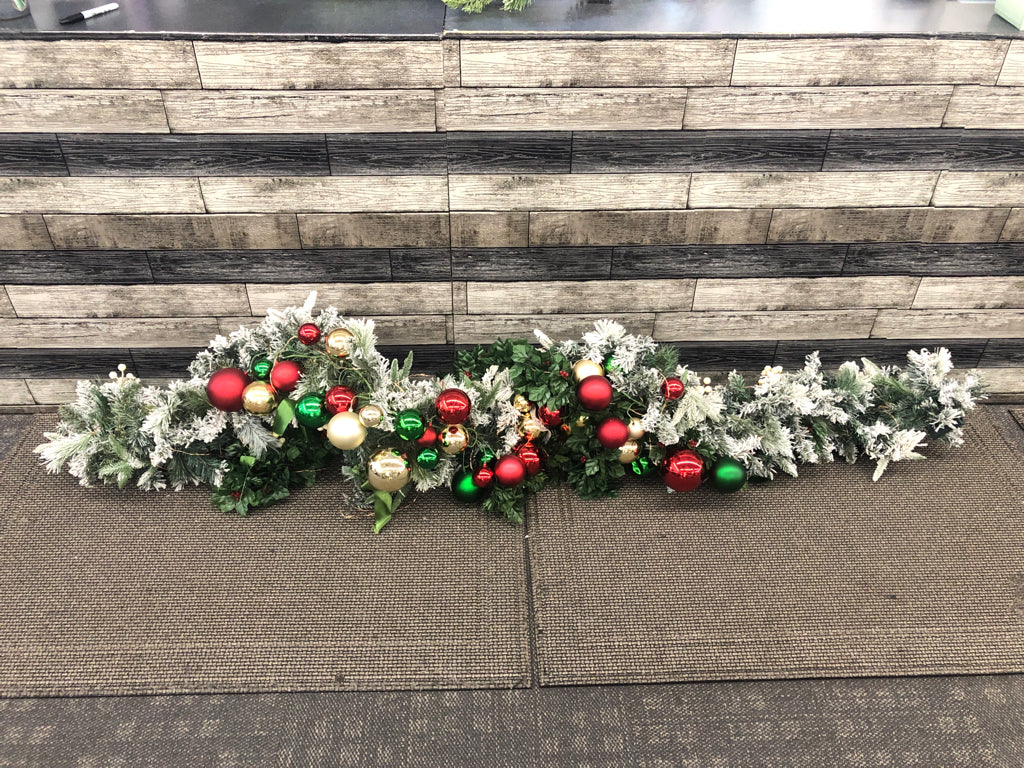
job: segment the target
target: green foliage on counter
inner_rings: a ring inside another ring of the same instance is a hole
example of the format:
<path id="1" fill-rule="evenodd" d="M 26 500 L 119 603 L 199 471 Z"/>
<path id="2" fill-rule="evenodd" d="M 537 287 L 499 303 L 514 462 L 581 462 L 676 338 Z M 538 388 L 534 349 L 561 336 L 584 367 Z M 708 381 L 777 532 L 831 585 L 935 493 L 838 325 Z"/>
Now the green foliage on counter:
<path id="1" fill-rule="evenodd" d="M 467 13 L 477 13 L 482 12 L 484 8 L 497 1 L 495 0 L 444 0 L 445 4 L 454 9 L 463 11 Z M 532 0 L 501 0 L 502 4 L 503 10 L 513 12 L 522 10 L 531 4 Z"/>

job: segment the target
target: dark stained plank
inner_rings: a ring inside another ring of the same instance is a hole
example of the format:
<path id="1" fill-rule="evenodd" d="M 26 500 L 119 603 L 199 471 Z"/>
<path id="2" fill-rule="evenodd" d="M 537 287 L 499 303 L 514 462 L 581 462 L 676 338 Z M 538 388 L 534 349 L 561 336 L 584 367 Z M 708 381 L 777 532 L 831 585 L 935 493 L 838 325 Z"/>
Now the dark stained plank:
<path id="1" fill-rule="evenodd" d="M 158 136 L 135 134 L 60 134 L 59 140 L 72 175 L 127 176 L 291 176 L 330 175 L 327 153 L 323 135 L 288 134 L 282 135 L 253 134 L 245 135 L 223 135 L 211 134 Z"/>
<path id="2" fill-rule="evenodd" d="M 676 132 L 651 131 L 577 132 L 573 134 L 572 171 L 576 173 L 591 173 L 633 171 L 656 172 L 730 170 L 770 171 L 820 171 L 828 135 L 828 131 L 744 130 L 695 130 Z"/>
<path id="3" fill-rule="evenodd" d="M 613 248 L 611 278 L 732 277 L 809 277 L 837 275 L 841 273 L 847 248 L 846 244 L 807 244 L 803 245 L 732 245 L 626 246 Z"/>
<path id="4" fill-rule="evenodd" d="M 145 251 L 65 251 L 0 251 L 0 283 L 14 285 L 101 284 L 138 284 L 154 282 Z"/>
<path id="5" fill-rule="evenodd" d="M 671 342 L 667 343 L 679 350 L 680 362 L 699 374 L 704 370 L 760 370 L 765 366 L 771 364 L 774 358 L 777 341 L 759 342 L 715 342 Z"/>
<path id="6" fill-rule="evenodd" d="M 196 347 L 169 347 L 165 348 L 134 348 L 130 350 L 131 357 L 130 370 L 141 378 L 188 378 L 188 366 L 202 348 Z"/>
<path id="7" fill-rule="evenodd" d="M 866 357 L 880 365 L 906 365 L 908 351 L 944 347 L 950 350 L 956 368 L 972 368 L 977 366 L 986 342 L 982 339 L 921 340 L 860 339 L 840 340 L 830 339 L 826 340 L 809 340 L 779 341 L 774 363 L 790 370 L 803 367 L 806 355 L 818 350 L 824 368 L 832 370 L 848 360 L 859 361 L 861 357 Z"/>
<path id="8" fill-rule="evenodd" d="M 954 128 L 941 129 L 832 131 L 824 164 L 824 170 L 893 169 L 1017 170 L 1024 167 L 1024 130 L 969 130 Z"/>
<path id="9" fill-rule="evenodd" d="M 83 379 L 104 378 L 120 364 L 127 364 L 131 370 L 131 357 L 128 349 L 82 349 L 70 347 L 66 349 L 0 349 L 0 378 L 28 378 L 75 377 Z"/>
<path id="10" fill-rule="evenodd" d="M 607 247 L 586 247 L 548 248 L 539 247 L 535 248 L 472 248 L 452 250 L 452 280 L 492 281 L 515 280 L 568 280 L 601 279 L 610 277 L 612 249 Z"/>
<path id="11" fill-rule="evenodd" d="M 68 176 L 68 170 L 63 159 L 60 146 L 54 134 L 0 134 L 0 176 Z"/>
<path id="12" fill-rule="evenodd" d="M 1024 260 L 1019 243 L 899 243 L 854 244 L 850 246 L 843 270 L 844 275 L 992 276 L 1005 275 L 1024 275 Z"/>
<path id="13" fill-rule="evenodd" d="M 445 139 L 444 133 L 404 133 L 392 134 L 371 133 L 367 134 L 333 134 L 326 136 L 330 165 L 330 173 L 334 175 L 442 175 L 446 174 Z"/>
<path id="14" fill-rule="evenodd" d="M 345 282 L 369 282 L 386 281 L 392 278 L 387 249 L 361 249 L 255 250 L 232 250 L 216 251 L 196 250 L 152 251 L 149 255 L 154 280 L 159 283 L 271 283 L 334 282 L 342 276 Z"/>
<path id="15" fill-rule="evenodd" d="M 573 137 L 570 132 L 449 132 L 447 136 L 449 172 L 458 174 L 479 173 L 569 173 Z"/>
<path id="16" fill-rule="evenodd" d="M 390 345 L 378 346 L 378 351 L 385 356 L 403 361 L 409 352 L 413 352 L 413 372 L 438 375 L 450 373 L 454 364 L 456 347 L 450 344 L 434 344 L 429 345 L 394 346 Z"/>
<path id="17" fill-rule="evenodd" d="M 977 367 L 985 368 L 990 367 L 1024 367 L 1024 339 L 989 339 Z"/>
<path id="18" fill-rule="evenodd" d="M 452 273 L 452 261 L 450 249 L 445 248 L 410 248 L 406 249 L 391 249 L 390 258 L 392 280 L 404 282 L 417 281 L 450 281 Z"/>

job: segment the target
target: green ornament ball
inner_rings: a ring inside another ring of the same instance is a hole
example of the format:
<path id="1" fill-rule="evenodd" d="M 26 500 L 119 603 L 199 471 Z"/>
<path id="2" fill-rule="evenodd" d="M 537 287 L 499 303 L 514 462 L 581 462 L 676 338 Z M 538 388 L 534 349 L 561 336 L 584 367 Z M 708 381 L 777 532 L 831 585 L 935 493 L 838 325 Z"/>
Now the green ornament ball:
<path id="1" fill-rule="evenodd" d="M 487 495 L 490 489 L 478 487 L 473 480 L 473 474 L 465 470 L 459 470 L 453 478 L 451 487 L 454 498 L 458 501 L 464 503 L 480 503 Z"/>
<path id="2" fill-rule="evenodd" d="M 739 461 L 729 457 L 723 457 L 715 462 L 711 471 L 711 484 L 718 491 L 724 493 L 731 493 L 741 490 L 747 482 L 747 471 Z"/>
<path id="3" fill-rule="evenodd" d="M 327 411 L 323 398 L 315 394 L 308 394 L 299 399 L 295 406 L 295 417 L 301 425 L 312 428 L 318 428 L 325 425 L 332 415 Z"/>
<path id="4" fill-rule="evenodd" d="M 273 366 L 272 362 L 269 358 L 261 357 L 252 362 L 250 371 L 253 378 L 257 380 L 266 381 L 269 379 L 270 372 Z"/>
<path id="5" fill-rule="evenodd" d="M 616 372 L 619 370 L 619 366 L 617 362 L 612 355 L 608 355 L 604 360 L 603 365 L 606 372 Z"/>
<path id="6" fill-rule="evenodd" d="M 421 468 L 429 471 L 435 469 L 439 462 L 439 454 L 437 450 L 433 448 L 428 447 L 420 450 L 415 459 L 416 464 Z"/>
<path id="7" fill-rule="evenodd" d="M 415 440 L 423 436 L 426 430 L 426 422 L 422 415 L 415 409 L 406 409 L 397 414 L 395 421 L 395 431 L 398 436 L 405 440 Z"/>
<path id="8" fill-rule="evenodd" d="M 631 462 L 631 468 L 634 474 L 641 477 L 649 475 L 655 470 L 654 464 L 649 457 L 642 456 Z"/>

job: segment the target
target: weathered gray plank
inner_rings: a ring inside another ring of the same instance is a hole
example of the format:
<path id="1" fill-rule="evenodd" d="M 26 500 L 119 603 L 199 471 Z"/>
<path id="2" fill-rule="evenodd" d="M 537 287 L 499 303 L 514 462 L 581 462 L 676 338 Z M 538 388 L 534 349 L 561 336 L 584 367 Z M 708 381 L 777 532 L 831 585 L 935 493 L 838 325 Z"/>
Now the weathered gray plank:
<path id="1" fill-rule="evenodd" d="M 511 41 L 466 39 L 461 42 L 461 80 L 464 87 L 568 87 L 729 85 L 735 41 L 727 39 L 623 40 L 517 40 Z"/>
<path id="2" fill-rule="evenodd" d="M 818 339 L 868 338 L 877 311 L 862 309 L 813 311 L 723 312 L 693 312 L 659 313 L 656 320 L 654 338 L 664 341 L 733 341 L 740 338 L 749 341 L 813 338 Z"/>
<path id="3" fill-rule="evenodd" d="M 1024 393 L 1024 367 L 1016 368 L 979 368 L 978 370 L 991 394 L 1017 394 Z"/>
<path id="4" fill-rule="evenodd" d="M 0 251 L 7 250 L 53 250 L 53 246 L 46 226 L 41 215 L 35 214 L 28 214 L 10 215 L 0 214 Z"/>
<path id="5" fill-rule="evenodd" d="M 1020 247 L 1013 243 L 928 244 L 897 242 L 849 246 L 848 254 L 842 269 L 843 275 L 867 275 L 970 276 L 1024 275 L 1024 261 L 1020 257 Z"/>
<path id="6" fill-rule="evenodd" d="M 95 318 L 135 317 L 199 317 L 237 314 L 250 311 L 244 286 L 236 284 L 205 285 L 201 284 L 180 285 L 126 285 L 120 286 L 96 285 L 7 286 L 7 290 L 18 316 L 22 318 Z"/>
<path id="7" fill-rule="evenodd" d="M 677 88 L 545 89 L 477 89 L 462 88 L 446 90 L 447 131 L 599 130 L 641 130 L 645 129 L 678 130 L 682 125 L 687 96 L 686 89 Z"/>
<path id="8" fill-rule="evenodd" d="M 1009 48 L 1002 65 L 996 84 L 1000 86 L 1019 86 L 1024 85 L 1024 41 L 1016 40 L 1010 42 Z"/>
<path id="9" fill-rule="evenodd" d="M 134 285 L 155 282 L 146 251 L 39 251 L 21 250 L 0 253 L 0 283 L 13 285 L 108 284 Z M 189 280 L 186 282 L 211 282 L 208 280 Z"/>
<path id="10" fill-rule="evenodd" d="M 6 131 L 88 133 L 168 133 L 169 129 L 160 92 L 143 90 L 0 90 L 0 125 Z"/>
<path id="11" fill-rule="evenodd" d="M 289 214 L 182 215 L 69 215 L 47 214 L 46 222 L 57 249 L 113 249 L 123 250 L 142 249 L 161 250 L 186 249 L 271 249 L 300 247 L 295 215 Z"/>
<path id="12" fill-rule="evenodd" d="M 613 254 L 612 278 L 725 277 L 810 277 L 837 276 L 842 272 L 847 249 L 846 245 L 823 244 L 773 245 L 689 245 L 616 247 Z"/>
<path id="13" fill-rule="evenodd" d="M 5 321 L 0 327 L 0 347 L 28 347 L 44 349 L 59 349 L 67 346 L 69 339 L 73 339 L 77 348 L 147 347 L 152 348 L 183 346 L 205 347 L 219 331 L 217 319 L 192 317 L 184 318 L 168 317 L 161 318 L 99 319 L 22 319 Z"/>
<path id="14" fill-rule="evenodd" d="M 430 88 L 443 86 L 441 49 L 436 41 L 396 41 L 328 43 L 295 41 L 281 42 L 229 42 L 195 41 L 195 51 L 204 87 L 210 89 L 321 89 Z"/>
<path id="15" fill-rule="evenodd" d="M 41 378 L 39 379 L 27 379 L 26 383 L 37 405 L 54 405 L 75 401 L 78 378 Z M 144 383 L 148 386 L 165 386 L 170 380 L 166 378 L 147 378 Z"/>
<path id="16" fill-rule="evenodd" d="M 743 39 L 738 41 L 731 85 L 794 86 L 826 86 L 973 83 L 991 85 L 996 82 L 1009 42 L 1004 40 L 977 40 L 929 38 L 878 38 L 832 39 L 811 38 L 788 40 Z"/>
<path id="17" fill-rule="evenodd" d="M 452 253 L 452 277 L 457 280 L 498 282 L 504 285 L 511 285 L 522 280 L 557 281 L 608 280 L 611 272 L 612 249 L 605 247 L 529 248 L 453 248 Z M 498 307 L 507 307 L 507 303 L 502 303 Z"/>
<path id="18" fill-rule="evenodd" d="M 342 214 L 298 214 L 298 224 L 303 248 L 339 248 L 443 247 L 449 245 L 449 226 L 447 213 L 392 213 Z"/>
<path id="19" fill-rule="evenodd" d="M 56 135 L 33 133 L 23 134 L 5 133 L 0 138 L 0 176 L 68 176 L 68 170 Z"/>
<path id="20" fill-rule="evenodd" d="M 826 278 L 778 278 L 698 279 L 692 309 L 696 311 L 789 310 L 874 308 L 910 308 L 920 279 L 916 277 L 830 277 Z"/>
<path id="21" fill-rule="evenodd" d="M 191 42 L 186 40 L 54 40 L 46 41 L 7 39 L 0 47 L 0 88 L 202 88 Z"/>
<path id="22" fill-rule="evenodd" d="M 951 352 L 955 366 L 964 369 L 975 367 L 986 344 L 984 340 L 927 339 L 917 340 L 862 339 L 852 340 L 827 340 L 810 339 L 795 341 L 786 341 L 778 343 L 774 364 L 790 369 L 803 367 L 807 355 L 817 350 L 822 367 L 833 370 L 847 361 L 866 357 L 878 365 L 907 365 L 907 351 L 924 347 L 931 349 L 944 346 Z"/>
<path id="23" fill-rule="evenodd" d="M 0 317 L 16 317 L 15 311 L 9 298 L 7 293 L 4 288 L 0 285 Z"/>
<path id="24" fill-rule="evenodd" d="M 504 247 L 529 246 L 529 214 L 525 212 L 488 212 L 484 213 L 451 213 L 451 244 L 453 248 Z"/>
<path id="25" fill-rule="evenodd" d="M 423 344 L 446 344 L 446 315 L 407 315 L 385 316 L 367 312 L 365 316 L 375 321 L 375 331 L 380 345 L 392 345 L 406 347 Z M 228 334 L 242 327 L 252 327 L 258 324 L 262 318 L 240 316 L 219 319 L 220 333 Z"/>
<path id="26" fill-rule="evenodd" d="M 264 314 L 270 309 L 279 309 L 284 306 L 302 305 L 311 291 L 317 291 L 317 308 L 335 305 L 346 315 L 375 315 L 450 314 L 453 310 L 452 286 L 450 282 L 403 282 L 400 287 L 390 283 L 334 283 L 263 284 L 250 284 L 246 286 L 252 311 L 257 316 Z"/>
<path id="27" fill-rule="evenodd" d="M 1024 308 L 1024 277 L 927 277 L 923 278 L 913 305 L 913 309 L 947 309 Z"/>
<path id="28" fill-rule="evenodd" d="M 448 207 L 448 185 L 444 176 L 335 176 L 331 177 L 219 178 L 204 178 L 199 181 L 207 209 L 214 213 L 259 212 L 386 212 L 411 211 L 446 211 Z"/>
<path id="29" fill-rule="evenodd" d="M 695 280 L 606 280 L 571 282 L 549 281 L 518 281 L 506 283 L 484 282 L 471 282 L 467 284 L 467 310 L 469 314 L 490 314 L 511 308 L 515 314 L 545 315 L 551 313 L 601 313 L 612 314 L 663 311 L 685 311 L 691 309 Z"/>
<path id="30" fill-rule="evenodd" d="M 1024 338 L 1016 339 L 991 339 L 984 343 L 984 349 L 978 362 L 978 367 L 1024 367 Z"/>
<path id="31" fill-rule="evenodd" d="M 886 86 L 882 87 L 833 87 L 829 88 L 797 87 L 696 88 L 689 90 L 683 127 L 687 129 L 855 128 L 914 127 L 939 127 L 952 91 L 952 86 Z"/>
<path id="32" fill-rule="evenodd" d="M 880 310 L 871 335 L 876 338 L 1010 338 L 1024 336 L 1024 310 L 1013 309 L 965 310 L 913 310 Z"/>
<path id="33" fill-rule="evenodd" d="M 147 281 L 168 284 L 195 283 L 290 283 L 300 279 L 308 281 L 330 281 L 343 274 L 348 282 L 368 282 L 385 281 L 392 278 L 388 249 L 302 249 L 296 248 L 287 250 L 221 250 L 151 251 L 142 255 L 153 272 Z M 145 282 L 140 279 L 120 282 Z M 93 279 L 87 282 L 110 282 Z M 111 252 L 112 255 L 125 252 Z"/>
<path id="34" fill-rule="evenodd" d="M 714 210 L 658 211 L 538 212 L 530 214 L 530 245 L 645 245 L 703 243 L 764 243 L 772 213 L 767 209 L 745 209 L 739 210 L 718 209 Z"/>
<path id="35" fill-rule="evenodd" d="M 999 237 L 999 241 L 1019 241 L 1024 240 L 1024 208 L 1012 208 L 1006 220 L 1005 224 Z"/>
<path id="36" fill-rule="evenodd" d="M 453 175 L 449 177 L 451 210 L 595 210 L 615 208 L 620 209 L 677 209 L 686 208 L 690 174 L 550 174 L 516 175 Z"/>
<path id="37" fill-rule="evenodd" d="M 461 40 L 451 38 L 441 40 L 442 50 L 443 72 L 443 84 L 445 88 L 459 87 L 461 83 Z"/>
<path id="38" fill-rule="evenodd" d="M 1024 128 L 1024 87 L 1004 87 L 970 86 L 956 86 L 942 122 L 943 127 L 989 128 L 998 129 L 1017 129 Z"/>
<path id="39" fill-rule="evenodd" d="M 100 177 L 23 177 L 19 178 L 0 178 L 0 211 L 35 213 L 203 213 L 205 209 L 197 180 L 193 178 L 148 178 L 144 177 L 122 178 Z"/>
<path id="40" fill-rule="evenodd" d="M 1008 213 L 1008 208 L 850 208 L 846 209 L 775 209 L 767 242 L 873 242 L 896 241 L 950 242 L 993 242 L 997 240 Z"/>
<path id="41" fill-rule="evenodd" d="M 330 162 L 330 174 L 316 174 L 323 175 L 350 176 L 354 175 L 369 176 L 447 175 L 446 152 L 446 135 L 442 133 L 428 133 L 366 134 L 353 133 L 326 136 Z M 281 175 L 299 175 L 282 173 Z"/>
<path id="42" fill-rule="evenodd" d="M 23 379 L 0 379 L 0 405 L 30 405 L 35 403 L 27 386 Z"/>
<path id="43" fill-rule="evenodd" d="M 935 189 L 932 204 L 936 206 L 1016 206 L 1024 205 L 1024 173 L 1014 172 L 942 171 Z"/>
<path id="44" fill-rule="evenodd" d="M 364 91 L 166 91 L 163 96 L 171 131 L 179 133 L 310 133 L 406 132 L 435 130 L 435 98 L 433 90 L 368 90 Z"/>
<path id="45" fill-rule="evenodd" d="M 450 132 L 446 134 L 448 166 L 448 172 L 455 174 L 569 173 L 572 169 L 573 136 L 571 132 L 531 132 Z"/>
<path id="46" fill-rule="evenodd" d="M 744 173 L 696 173 L 691 180 L 689 206 L 693 208 L 728 207 L 799 207 L 928 206 L 938 175 L 935 171 L 894 171 L 890 172 Z"/>
<path id="47" fill-rule="evenodd" d="M 581 334 L 593 329 L 594 322 L 607 316 L 602 313 L 589 315 L 581 314 L 535 315 L 455 315 L 454 320 L 455 344 L 488 344 L 499 338 L 535 340 L 533 329 L 540 329 L 554 339 L 578 338 Z M 654 329 L 654 313 L 631 313 L 616 315 L 616 320 L 632 333 L 650 335 Z"/>

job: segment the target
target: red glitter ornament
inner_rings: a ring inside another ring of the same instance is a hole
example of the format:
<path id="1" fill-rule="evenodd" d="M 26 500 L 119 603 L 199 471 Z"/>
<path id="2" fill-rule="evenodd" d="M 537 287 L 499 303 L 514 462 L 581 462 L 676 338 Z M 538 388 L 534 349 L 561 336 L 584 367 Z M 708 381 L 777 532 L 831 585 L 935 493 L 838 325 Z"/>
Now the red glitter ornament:
<path id="1" fill-rule="evenodd" d="M 290 360 L 283 360 L 275 363 L 270 373 L 270 384 L 277 392 L 286 393 L 292 391 L 296 386 L 301 375 L 301 368 L 298 363 Z"/>
<path id="2" fill-rule="evenodd" d="M 506 487 L 512 487 L 522 483 L 527 474 L 527 469 L 523 461 L 517 455 L 507 455 L 498 460 L 494 468 L 494 476 L 500 485 Z"/>
<path id="3" fill-rule="evenodd" d="M 479 488 L 488 488 L 492 483 L 496 473 L 489 467 L 485 465 L 478 468 L 473 474 L 473 485 Z"/>
<path id="4" fill-rule="evenodd" d="M 309 346 L 318 342 L 321 337 L 321 331 L 319 327 L 313 323 L 304 323 L 298 330 L 297 335 L 300 341 L 305 345 Z"/>
<path id="5" fill-rule="evenodd" d="M 685 386 L 681 379 L 677 377 L 668 377 L 661 383 L 661 392 L 665 399 L 671 401 L 679 399 L 685 392 Z"/>
<path id="6" fill-rule="evenodd" d="M 232 367 L 218 370 L 212 375 L 207 384 L 206 389 L 207 395 L 211 405 L 220 410 L 229 412 L 242 410 L 243 404 L 242 395 L 245 388 L 251 381 L 249 375 L 241 369 Z"/>
<path id="7" fill-rule="evenodd" d="M 515 453 L 523 463 L 528 474 L 532 476 L 538 474 L 544 466 L 544 456 L 542 451 L 531 441 L 525 441 L 516 447 Z"/>
<path id="8" fill-rule="evenodd" d="M 612 402 L 613 390 L 610 382 L 605 376 L 595 375 L 584 379 L 577 385 L 577 396 L 584 408 L 593 411 L 603 410 Z"/>
<path id="9" fill-rule="evenodd" d="M 629 438 L 629 429 L 627 424 L 620 419 L 612 417 L 604 420 L 597 426 L 597 438 L 601 445 L 607 449 L 616 449 L 621 447 Z"/>
<path id="10" fill-rule="evenodd" d="M 428 424 L 422 436 L 414 441 L 418 447 L 433 447 L 437 440 L 438 434 L 435 428 Z"/>
<path id="11" fill-rule="evenodd" d="M 692 491 L 701 485 L 704 463 L 700 455 L 690 449 L 684 449 L 676 452 L 666 459 L 661 470 L 664 481 L 668 487 L 676 491 Z"/>
<path id="12" fill-rule="evenodd" d="M 439 418 L 447 424 L 461 424 L 468 418 L 471 410 L 471 402 L 467 393 L 460 389 L 450 388 L 442 391 L 438 396 L 435 403 Z"/>
<path id="13" fill-rule="evenodd" d="M 543 424 L 549 428 L 561 426 L 562 422 L 560 410 L 549 410 L 546 406 L 541 405 L 538 410 L 538 416 Z"/>
<path id="14" fill-rule="evenodd" d="M 341 386 L 334 386 L 325 394 L 325 405 L 328 411 L 333 414 L 354 410 L 356 395 L 355 391 L 347 387 Z"/>

